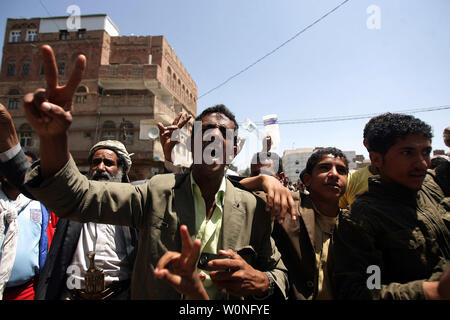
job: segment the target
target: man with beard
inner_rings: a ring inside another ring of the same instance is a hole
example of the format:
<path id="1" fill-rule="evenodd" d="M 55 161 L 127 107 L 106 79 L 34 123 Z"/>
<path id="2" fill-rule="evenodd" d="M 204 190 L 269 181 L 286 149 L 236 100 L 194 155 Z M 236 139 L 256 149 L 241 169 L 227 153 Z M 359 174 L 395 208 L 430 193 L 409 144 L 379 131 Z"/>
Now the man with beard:
<path id="1" fill-rule="evenodd" d="M 145 184 L 136 186 L 119 183 L 104 183 L 87 179 L 80 174 L 70 154 L 68 144 L 68 130 L 72 121 L 72 99 L 86 65 L 86 58 L 82 55 L 78 56 L 73 72 L 65 86 L 59 86 L 55 56 L 50 46 L 41 46 L 48 89 L 40 89 L 24 96 L 24 108 L 28 121 L 40 138 L 40 162 L 32 165 L 25 178 L 25 187 L 34 195 L 61 217 L 82 222 L 88 221 L 131 226 L 139 229 L 139 249 L 132 273 L 131 294 L 132 299 L 181 299 L 182 295 L 164 282 L 155 277 L 155 267 L 160 257 L 167 251 L 179 250 L 182 244 L 177 230 L 187 228 L 189 235 L 200 240 L 205 253 L 225 253 L 230 258 L 210 261 L 221 270 L 211 271 L 207 287 L 208 296 L 213 299 L 239 298 L 250 297 L 286 296 L 287 282 L 286 270 L 271 237 L 271 220 L 264 211 L 265 204 L 250 193 L 236 188 L 227 180 L 224 174 L 226 164 L 236 156 L 238 125 L 233 115 L 223 104 L 208 108 L 198 118 L 199 127 L 194 129 L 191 150 L 194 150 L 194 164 L 190 173 L 178 175 L 156 175 Z M 212 143 L 216 151 L 205 157 Z"/>
<path id="2" fill-rule="evenodd" d="M 137 248 L 137 234 L 134 228 L 89 222 L 85 223 L 76 222 L 61 218 L 58 223 L 53 243 L 49 253 L 47 261 L 41 274 L 35 298 L 49 300 L 57 299 L 90 299 L 94 300 L 105 299 L 129 299 L 130 295 L 129 285 Z M 89 180 L 129 183 L 128 173 L 132 163 L 129 155 L 125 147 L 121 142 L 113 140 L 106 140 L 98 143 L 91 148 L 88 158 L 90 168 L 88 174 Z M 96 254 L 93 258 L 95 265 L 103 270 L 106 288 L 100 292 L 92 293 L 87 292 L 84 275 L 91 265 L 87 254 L 92 252 Z"/>

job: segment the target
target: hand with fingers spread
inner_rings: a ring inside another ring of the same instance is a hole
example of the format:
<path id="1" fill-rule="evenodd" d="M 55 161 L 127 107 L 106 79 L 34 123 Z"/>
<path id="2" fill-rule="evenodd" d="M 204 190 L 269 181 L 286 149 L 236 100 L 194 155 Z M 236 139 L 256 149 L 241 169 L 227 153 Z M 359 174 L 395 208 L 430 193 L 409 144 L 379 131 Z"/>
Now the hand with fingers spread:
<path id="1" fill-rule="evenodd" d="M 160 140 L 163 150 L 164 155 L 166 160 L 173 162 L 171 153 L 173 149 L 179 141 L 172 139 L 174 131 L 183 128 L 186 123 L 191 119 L 191 115 L 185 115 L 181 111 L 176 117 L 172 123 L 172 125 L 164 126 L 160 121 L 157 125 L 159 129 L 159 134 Z"/>
<path id="2" fill-rule="evenodd" d="M 0 152 L 4 152 L 10 149 L 19 143 L 18 138 L 12 118 L 10 114 L 6 108 L 0 103 Z"/>
<path id="3" fill-rule="evenodd" d="M 274 177 L 262 175 L 262 188 L 266 193 L 266 211 L 271 213 L 271 218 L 273 222 L 277 218 L 280 225 L 284 221 L 286 214 L 289 213 L 292 220 L 296 220 L 298 211 L 297 206 L 293 198 L 290 190 L 282 184 L 279 180 Z"/>
<path id="4" fill-rule="evenodd" d="M 158 262 L 154 272 L 155 275 L 158 279 L 166 281 L 180 293 L 185 295 L 188 299 L 200 300 L 204 299 L 209 301 L 209 297 L 204 288 L 196 269 L 196 264 L 200 254 L 200 249 L 201 243 L 198 239 L 192 242 L 187 228 L 184 224 L 180 228 L 180 234 L 182 242 L 182 249 L 181 253 L 177 252 L 169 251 L 162 256 Z"/>
<path id="5" fill-rule="evenodd" d="M 265 296 L 270 286 L 270 282 L 267 276 L 262 272 L 255 269 L 244 260 L 241 256 L 230 249 L 226 250 L 220 250 L 218 254 L 224 254 L 232 257 L 229 259 L 218 259 L 212 260 L 207 264 L 211 267 L 219 269 L 219 270 L 210 272 L 211 279 L 217 287 L 236 297 L 253 295 L 256 296 Z"/>

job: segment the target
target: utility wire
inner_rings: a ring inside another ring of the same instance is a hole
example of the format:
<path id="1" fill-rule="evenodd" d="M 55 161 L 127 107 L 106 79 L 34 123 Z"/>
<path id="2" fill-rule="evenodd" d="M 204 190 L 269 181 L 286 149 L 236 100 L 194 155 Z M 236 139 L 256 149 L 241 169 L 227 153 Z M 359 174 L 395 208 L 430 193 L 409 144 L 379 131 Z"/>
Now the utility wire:
<path id="1" fill-rule="evenodd" d="M 298 124 L 311 123 L 333 122 L 342 121 L 357 120 L 362 119 L 371 118 L 382 113 L 369 113 L 371 114 L 366 114 L 343 116 L 337 116 L 318 118 L 311 118 L 291 120 L 284 120 L 278 121 L 279 126 L 280 125 Z M 450 109 L 450 105 L 441 105 L 441 106 L 421 108 L 408 109 L 397 111 L 392 111 L 392 113 L 401 113 L 410 114 L 426 112 L 430 112 L 442 110 Z M 263 122 L 255 122 L 256 125 L 263 125 Z"/>
<path id="2" fill-rule="evenodd" d="M 246 71 L 264 59 L 271 55 L 284 46 L 312 27 L 331 14 L 337 10 L 346 3 L 351 0 L 346 0 L 325 14 L 303 29 L 274 49 L 260 58 L 243 69 L 237 73 L 231 76 L 227 79 L 215 87 L 211 89 L 205 93 L 199 96 L 197 99 L 198 100 L 210 93 L 218 89 L 230 81 Z"/>

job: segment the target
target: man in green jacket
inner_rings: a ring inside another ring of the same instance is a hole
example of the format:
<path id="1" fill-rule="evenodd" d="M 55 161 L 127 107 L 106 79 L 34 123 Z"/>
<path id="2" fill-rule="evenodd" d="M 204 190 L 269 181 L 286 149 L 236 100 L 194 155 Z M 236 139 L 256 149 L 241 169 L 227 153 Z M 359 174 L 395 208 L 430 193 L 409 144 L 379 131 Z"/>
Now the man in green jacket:
<path id="1" fill-rule="evenodd" d="M 197 119 L 201 130 L 194 130 L 192 148 L 194 155 L 194 164 L 190 173 L 178 175 L 173 174 L 157 175 L 146 184 L 135 186 L 127 184 L 90 181 L 80 174 L 69 152 L 67 132 L 72 120 L 71 109 L 72 96 L 79 83 L 86 64 L 85 56 L 79 56 L 73 73 L 67 85 L 62 87 L 57 85 L 57 71 L 54 54 L 49 46 L 42 47 L 48 90 L 39 90 L 24 97 L 24 107 L 28 121 L 40 137 L 40 163 L 35 163 L 27 175 L 26 186 L 36 199 L 40 199 L 59 216 L 83 222 L 90 221 L 102 223 L 132 226 L 139 229 L 139 247 L 132 275 L 131 292 L 132 299 L 181 299 L 182 295 L 165 282 L 156 278 L 154 273 L 158 260 L 168 251 L 180 251 L 182 243 L 178 229 L 187 230 L 192 239 L 201 240 L 200 252 L 217 253 L 225 250 L 231 255 L 226 272 L 213 271 L 205 275 L 204 285 L 210 299 L 221 299 L 231 297 L 241 298 L 249 296 L 266 297 L 274 293 L 286 298 L 287 284 L 287 273 L 271 237 L 271 217 L 265 213 L 265 204 L 249 192 L 235 188 L 224 176 L 224 167 L 237 152 L 236 139 L 238 126 L 233 114 L 224 106 L 220 105 L 207 109 Z M 187 298 L 200 298 L 187 292 L 183 292 Z M 206 150 L 210 150 L 210 157 L 205 159 Z M 201 156 L 200 161 L 196 161 L 197 156 Z M 212 139 L 214 146 L 210 148 Z"/>
<path id="2" fill-rule="evenodd" d="M 387 113 L 377 119 L 368 133 L 368 141 L 371 161 L 380 174 L 369 178 L 369 191 L 356 199 L 349 212 L 339 217 L 334 236 L 334 278 L 338 299 L 438 299 L 443 298 L 438 290 L 439 280 L 444 272 L 449 268 L 450 251 L 449 238 L 450 215 L 448 209 L 443 205 L 446 197 L 438 183 L 434 171 L 426 171 L 430 163 L 431 141 L 432 135 L 430 126 L 418 119 L 408 115 Z"/>

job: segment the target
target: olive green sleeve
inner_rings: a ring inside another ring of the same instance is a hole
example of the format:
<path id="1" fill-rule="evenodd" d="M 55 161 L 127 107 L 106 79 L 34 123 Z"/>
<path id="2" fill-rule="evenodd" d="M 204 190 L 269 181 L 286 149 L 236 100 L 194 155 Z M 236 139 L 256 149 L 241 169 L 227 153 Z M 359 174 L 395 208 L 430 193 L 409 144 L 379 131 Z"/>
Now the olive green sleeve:
<path id="1" fill-rule="evenodd" d="M 40 175 L 40 163 L 35 163 L 27 172 L 24 185 L 33 196 L 60 217 L 82 222 L 91 222 L 139 227 L 143 223 L 145 208 L 149 206 L 148 190 L 147 185 L 134 186 L 127 183 L 102 182 L 89 180 L 80 173 L 72 157 L 58 173 L 44 181 Z"/>

